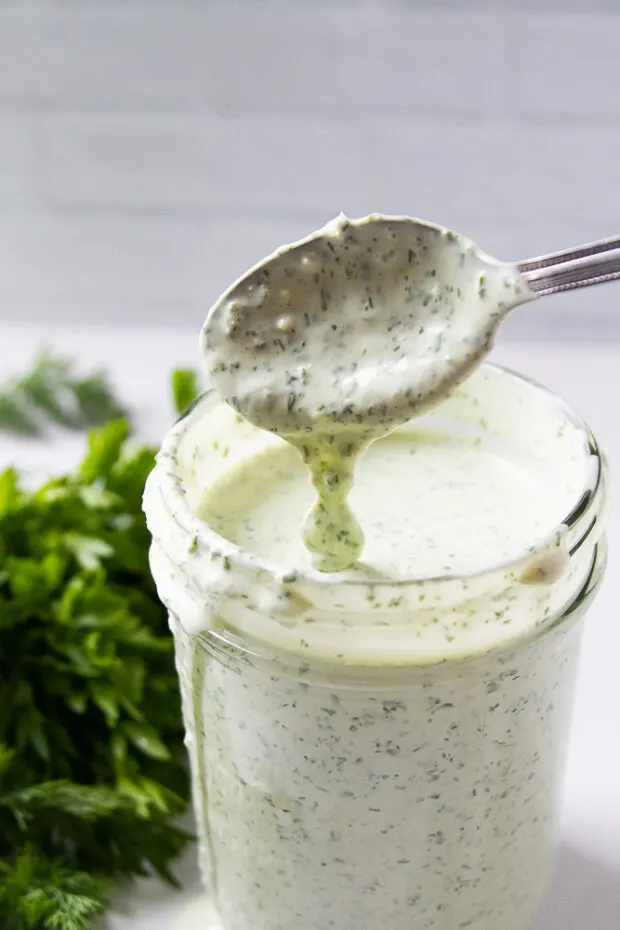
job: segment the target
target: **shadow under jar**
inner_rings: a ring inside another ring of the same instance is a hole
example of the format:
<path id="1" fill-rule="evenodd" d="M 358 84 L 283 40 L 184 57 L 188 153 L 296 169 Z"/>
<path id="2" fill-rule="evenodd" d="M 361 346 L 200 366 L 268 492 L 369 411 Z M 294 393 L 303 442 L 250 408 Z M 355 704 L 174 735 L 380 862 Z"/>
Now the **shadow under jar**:
<path id="1" fill-rule="evenodd" d="M 235 471 L 275 449 L 282 440 L 253 428 L 209 393 L 169 432 L 145 491 L 145 509 L 152 536 L 151 565 L 161 598 L 169 609 L 182 695 L 204 880 L 225 930 L 489 930 L 526 930 L 540 903 L 553 869 L 560 794 L 582 620 L 605 571 L 606 465 L 586 425 L 553 394 L 514 373 L 487 364 L 431 415 L 416 420 L 414 431 L 464 436 L 474 448 L 495 450 L 557 493 L 564 509 L 558 520 L 513 559 L 468 572 L 399 579 L 331 576 L 275 564 L 216 532 L 204 503 Z M 476 541 L 467 534 L 468 515 L 460 512 L 455 545 L 468 547 Z"/>

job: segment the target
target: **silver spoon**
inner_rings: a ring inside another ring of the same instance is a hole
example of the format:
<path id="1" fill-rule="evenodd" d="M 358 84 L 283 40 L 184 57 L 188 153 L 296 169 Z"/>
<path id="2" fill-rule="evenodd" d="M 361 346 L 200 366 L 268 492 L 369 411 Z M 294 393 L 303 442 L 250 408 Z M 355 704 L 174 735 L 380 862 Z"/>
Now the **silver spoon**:
<path id="1" fill-rule="evenodd" d="M 286 435 L 336 426 L 354 428 L 363 419 L 364 427 L 383 433 L 434 405 L 468 376 L 489 352 L 499 325 L 515 306 L 549 294 L 620 278 L 620 238 L 612 238 L 516 263 L 501 262 L 486 254 L 466 237 L 436 225 L 405 217 L 372 216 L 352 221 L 342 215 L 307 238 L 276 251 L 238 280 L 210 310 L 203 328 L 202 345 L 209 376 L 219 394 L 255 425 Z"/>
<path id="2" fill-rule="evenodd" d="M 341 216 L 316 233 L 273 254 L 233 285 L 209 312 L 202 333 L 203 353 L 213 388 L 252 424 L 278 434 L 296 447 L 309 468 L 318 498 L 303 522 L 303 538 L 320 571 L 340 571 L 353 565 L 363 550 L 363 533 L 348 505 L 356 460 L 368 444 L 439 403 L 473 371 L 490 351 L 498 327 L 513 307 L 546 294 L 620 277 L 620 242 L 614 239 L 519 263 L 503 263 L 485 254 L 468 238 L 434 225 L 403 217 L 372 216 L 354 221 Z"/>
<path id="3" fill-rule="evenodd" d="M 518 263 L 519 270 L 537 297 L 544 296 L 572 289 L 603 283 L 620 278 L 620 237 L 612 237 L 573 248 L 529 259 Z"/>

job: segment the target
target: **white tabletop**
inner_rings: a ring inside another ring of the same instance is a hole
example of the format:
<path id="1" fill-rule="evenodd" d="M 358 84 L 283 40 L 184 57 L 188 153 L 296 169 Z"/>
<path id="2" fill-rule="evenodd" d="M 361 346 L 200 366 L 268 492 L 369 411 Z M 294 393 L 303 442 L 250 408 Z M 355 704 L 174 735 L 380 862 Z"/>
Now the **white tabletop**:
<path id="1" fill-rule="evenodd" d="M 620 617 L 614 605 L 620 602 L 620 518 L 613 508 L 610 529 L 610 563 L 603 588 L 589 615 L 586 627 L 568 769 L 562 843 L 557 878 L 535 930 L 619 930 L 620 913 Z M 85 368 L 95 365 L 108 367 L 122 397 L 130 404 L 142 436 L 157 443 L 172 420 L 167 378 L 171 367 L 199 364 L 196 333 L 187 330 L 74 327 L 2 326 L 0 330 L 0 372 L 23 370 L 42 343 L 76 357 Z M 614 474 L 620 469 L 620 344 L 557 343 L 500 343 L 492 358 L 539 380 L 557 392 L 586 417 L 608 455 Z M 178 869 L 186 890 L 174 892 L 154 882 L 140 882 L 130 894 L 124 894 L 109 921 L 110 930 L 209 930 L 210 920 L 195 908 L 198 886 L 193 849 Z M 0 466 L 10 461 L 32 469 L 40 465 L 42 447 L 36 442 L 1 438 Z M 45 452 L 46 467 L 63 469 L 77 460 L 81 450 L 81 439 L 63 434 Z"/>

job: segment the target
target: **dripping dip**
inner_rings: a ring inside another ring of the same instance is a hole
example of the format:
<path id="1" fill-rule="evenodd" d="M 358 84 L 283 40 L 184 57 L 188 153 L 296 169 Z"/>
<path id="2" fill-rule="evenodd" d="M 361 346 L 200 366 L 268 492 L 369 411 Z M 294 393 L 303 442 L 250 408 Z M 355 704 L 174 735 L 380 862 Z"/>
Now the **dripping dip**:
<path id="1" fill-rule="evenodd" d="M 310 470 L 317 497 L 304 522 L 304 541 L 323 571 L 339 571 L 352 566 L 362 553 L 364 535 L 348 504 L 357 460 L 369 444 L 438 403 L 468 376 L 489 350 L 498 325 L 514 304 L 522 302 L 528 287 L 517 270 L 482 253 L 470 240 L 449 230 L 405 218 L 370 217 L 352 221 L 342 215 L 304 241 L 278 251 L 232 287 L 212 309 L 204 326 L 202 342 L 209 375 L 215 390 L 253 424 L 281 435 L 299 451 Z"/>

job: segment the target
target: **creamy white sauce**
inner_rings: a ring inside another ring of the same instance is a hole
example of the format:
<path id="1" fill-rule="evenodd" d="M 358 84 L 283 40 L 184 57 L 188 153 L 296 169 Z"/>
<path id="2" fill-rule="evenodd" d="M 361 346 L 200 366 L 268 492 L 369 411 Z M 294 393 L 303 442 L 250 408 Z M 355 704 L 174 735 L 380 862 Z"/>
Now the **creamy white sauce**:
<path id="1" fill-rule="evenodd" d="M 355 486 L 349 499 L 367 536 L 364 557 L 343 576 L 392 579 L 474 573 L 518 557 L 548 535 L 549 529 L 561 523 L 567 511 L 565 494 L 550 494 L 533 461 L 524 465 L 511 461 L 509 455 L 481 440 L 453 437 L 427 429 L 404 428 L 373 444 L 357 464 Z M 276 565 L 285 565 L 303 572 L 312 571 L 312 562 L 299 534 L 299 524 L 313 500 L 305 466 L 293 449 L 283 444 L 268 449 L 226 473 L 222 480 L 211 485 L 200 509 L 200 516 L 223 537 Z"/>
<path id="2" fill-rule="evenodd" d="M 516 268 L 488 257 L 463 235 L 403 218 L 370 217 L 353 221 L 342 216 L 312 236 L 274 254 L 234 285 L 211 310 L 203 330 L 203 350 L 210 378 L 219 395 L 256 426 L 276 432 L 297 448 L 310 470 L 318 498 L 304 520 L 303 539 L 320 569 L 337 572 L 353 565 L 363 552 L 364 534 L 348 502 L 357 459 L 368 444 L 436 404 L 468 376 L 489 351 L 499 323 L 513 306 L 533 296 Z"/>

